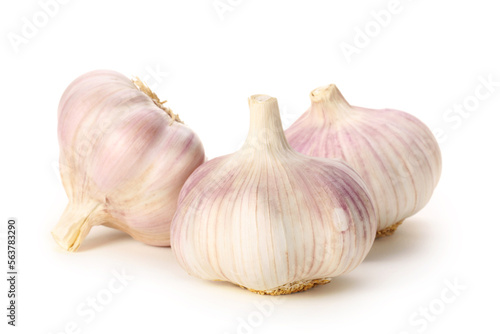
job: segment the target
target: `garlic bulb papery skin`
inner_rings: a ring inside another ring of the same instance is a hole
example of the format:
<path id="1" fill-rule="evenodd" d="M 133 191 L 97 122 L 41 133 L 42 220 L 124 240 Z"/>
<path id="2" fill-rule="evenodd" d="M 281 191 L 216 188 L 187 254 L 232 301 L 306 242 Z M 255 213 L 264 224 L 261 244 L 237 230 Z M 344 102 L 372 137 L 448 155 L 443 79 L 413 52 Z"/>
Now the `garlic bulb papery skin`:
<path id="1" fill-rule="evenodd" d="M 203 146 L 197 135 L 180 121 L 147 86 L 138 80 L 131 80 L 115 71 L 99 70 L 80 76 L 66 89 L 60 101 L 58 113 L 58 136 L 60 148 L 60 172 L 69 202 L 59 222 L 52 232 L 53 237 L 65 250 L 76 251 L 92 226 L 103 225 L 124 231 L 136 239 L 150 245 L 170 246 L 170 223 L 175 211 L 179 193 L 186 179 L 205 159 Z"/>
<path id="2" fill-rule="evenodd" d="M 415 117 L 405 112 L 389 109 L 374 110 L 349 105 L 335 85 L 330 85 L 315 89 L 310 94 L 311 106 L 300 118 L 285 131 L 289 143 L 296 150 L 309 156 L 342 159 L 354 168 L 362 177 L 370 189 L 378 217 L 378 228 L 377 237 L 391 235 L 403 221 L 423 208 L 430 199 L 440 177 L 442 163 L 440 150 L 437 142 L 429 128 Z"/>
<path id="3" fill-rule="evenodd" d="M 306 290 L 316 285 L 328 283 L 331 278 L 350 271 L 362 262 L 372 245 L 376 232 L 376 217 L 368 190 L 359 175 L 345 163 L 341 161 L 308 157 L 293 150 L 287 142 L 283 131 L 276 99 L 265 95 L 256 95 L 249 98 L 250 114 L 250 130 L 243 147 L 235 153 L 213 159 L 199 167 L 187 180 L 180 194 L 178 207 L 172 223 L 172 248 L 180 264 L 189 274 L 203 279 L 228 281 L 257 293 L 274 295 L 285 294 Z"/>

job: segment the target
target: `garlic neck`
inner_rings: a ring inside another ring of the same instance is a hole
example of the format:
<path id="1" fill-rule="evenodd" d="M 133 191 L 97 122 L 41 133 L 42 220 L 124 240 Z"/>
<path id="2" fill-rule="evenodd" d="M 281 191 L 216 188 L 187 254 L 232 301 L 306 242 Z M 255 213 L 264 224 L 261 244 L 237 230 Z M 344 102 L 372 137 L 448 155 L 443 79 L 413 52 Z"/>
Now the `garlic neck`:
<path id="1" fill-rule="evenodd" d="M 278 151 L 291 150 L 284 133 L 281 121 L 277 99 L 266 95 L 254 95 L 249 98 L 250 120 L 250 126 L 248 135 L 243 148 L 251 148 L 263 151 L 269 151 L 273 152 Z"/>
<path id="2" fill-rule="evenodd" d="M 310 111 L 314 116 L 323 120 L 333 123 L 340 120 L 345 117 L 349 116 L 352 110 L 350 105 L 345 99 L 335 84 L 331 84 L 317 88 L 310 93 L 311 106 Z"/>

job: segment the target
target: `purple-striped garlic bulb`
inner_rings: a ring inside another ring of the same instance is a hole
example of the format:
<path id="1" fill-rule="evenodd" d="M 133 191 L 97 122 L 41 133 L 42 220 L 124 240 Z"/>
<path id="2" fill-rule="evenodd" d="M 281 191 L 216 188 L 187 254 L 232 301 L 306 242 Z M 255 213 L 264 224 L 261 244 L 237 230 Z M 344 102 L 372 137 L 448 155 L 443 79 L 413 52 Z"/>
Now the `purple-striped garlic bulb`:
<path id="1" fill-rule="evenodd" d="M 122 230 L 138 240 L 151 245 L 170 246 L 170 223 L 175 211 L 179 193 L 186 179 L 205 159 L 203 146 L 196 134 L 179 120 L 140 79 L 131 80 L 117 72 L 100 70 L 81 75 L 66 89 L 60 101 L 58 112 L 58 135 L 60 150 L 60 174 L 70 202 L 52 233 L 55 239 L 65 250 L 76 251 L 92 227 L 102 225 Z"/>
<path id="2" fill-rule="evenodd" d="M 290 145 L 297 151 L 310 156 L 342 159 L 351 165 L 362 177 L 371 192 L 378 218 L 378 228 L 377 237 L 391 235 L 401 223 L 424 207 L 430 199 L 440 177 L 442 160 L 438 144 L 429 128 L 412 115 L 401 111 L 389 109 L 376 110 L 352 106 L 346 101 L 335 84 L 314 89 L 310 94 L 311 106 L 285 133 Z"/>
<path id="3" fill-rule="evenodd" d="M 202 165 L 187 180 L 180 194 L 178 208 L 172 223 L 172 248 L 180 264 L 189 274 L 203 279 L 228 281 L 257 293 L 277 295 L 306 290 L 316 285 L 328 283 L 331 278 L 350 271 L 362 262 L 372 245 L 376 232 L 376 217 L 369 193 L 360 176 L 343 161 L 308 157 L 293 150 L 287 142 L 283 131 L 276 99 L 265 95 L 256 95 L 249 98 L 250 112 L 250 130 L 244 146 L 235 153 L 214 159 Z"/>

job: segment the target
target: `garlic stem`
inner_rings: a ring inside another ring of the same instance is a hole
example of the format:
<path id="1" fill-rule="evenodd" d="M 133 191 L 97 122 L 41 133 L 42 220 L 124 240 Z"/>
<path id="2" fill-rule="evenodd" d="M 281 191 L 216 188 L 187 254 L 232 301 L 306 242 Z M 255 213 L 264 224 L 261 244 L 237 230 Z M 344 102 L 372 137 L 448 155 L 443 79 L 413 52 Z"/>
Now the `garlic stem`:
<path id="1" fill-rule="evenodd" d="M 74 203 L 70 201 L 67 206 L 58 223 L 52 231 L 51 233 L 58 244 L 65 249 L 69 251 L 76 251 L 80 246 L 82 241 L 87 235 L 92 227 L 102 223 L 103 217 L 102 205 L 100 203 L 92 201 L 86 204 Z"/>
<path id="2" fill-rule="evenodd" d="M 265 151 L 272 151 L 291 150 L 285 136 L 281 121 L 277 99 L 266 95 L 253 95 L 248 100 L 250 112 L 250 126 L 248 135 L 244 145 L 247 148 L 257 148 L 262 149 Z"/>
<path id="3" fill-rule="evenodd" d="M 321 119 L 332 123 L 338 121 L 346 116 L 350 113 L 352 108 L 343 96 L 337 86 L 333 84 L 320 87 L 314 90 L 310 93 L 311 105 L 311 112 Z"/>

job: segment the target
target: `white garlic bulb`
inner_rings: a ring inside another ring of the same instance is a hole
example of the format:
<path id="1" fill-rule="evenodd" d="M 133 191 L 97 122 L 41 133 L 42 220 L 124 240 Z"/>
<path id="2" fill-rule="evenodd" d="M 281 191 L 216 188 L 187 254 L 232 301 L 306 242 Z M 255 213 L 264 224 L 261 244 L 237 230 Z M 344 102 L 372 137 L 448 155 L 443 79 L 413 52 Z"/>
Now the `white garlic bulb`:
<path id="1" fill-rule="evenodd" d="M 175 211 L 179 192 L 186 179 L 205 159 L 203 146 L 196 134 L 179 120 L 148 87 L 138 80 L 133 81 L 116 72 L 100 70 L 88 73 L 76 79 L 66 90 L 61 99 L 58 112 L 58 136 L 60 148 L 60 168 L 63 184 L 70 202 L 52 233 L 55 239 L 65 250 L 76 251 L 92 226 L 103 225 L 124 231 L 136 239 L 151 245 L 168 246 L 170 242 L 170 223 Z"/>
<path id="2" fill-rule="evenodd" d="M 172 223 L 172 247 L 181 266 L 191 275 L 208 280 L 228 281 L 261 294 L 286 294 L 308 289 L 316 285 L 328 283 L 332 277 L 351 271 L 363 260 L 371 247 L 376 233 L 376 217 L 368 190 L 359 176 L 351 167 L 341 161 L 308 157 L 293 150 L 286 141 L 279 114 L 277 99 L 264 95 L 254 95 L 249 100 L 251 117 L 249 134 L 243 147 L 235 153 L 214 159 L 202 165 L 187 180 L 180 194 L 178 208 Z"/>
<path id="3" fill-rule="evenodd" d="M 421 121 L 407 113 L 392 109 L 374 110 L 349 105 L 335 85 L 329 85 L 314 90 L 310 93 L 311 107 L 285 132 L 290 145 L 297 151 L 310 156 L 342 159 L 352 166 L 362 177 L 370 189 L 378 218 L 378 237 L 392 234 L 402 221 L 422 209 L 430 199 L 441 173 L 441 156 L 439 146 L 432 133 Z"/>

